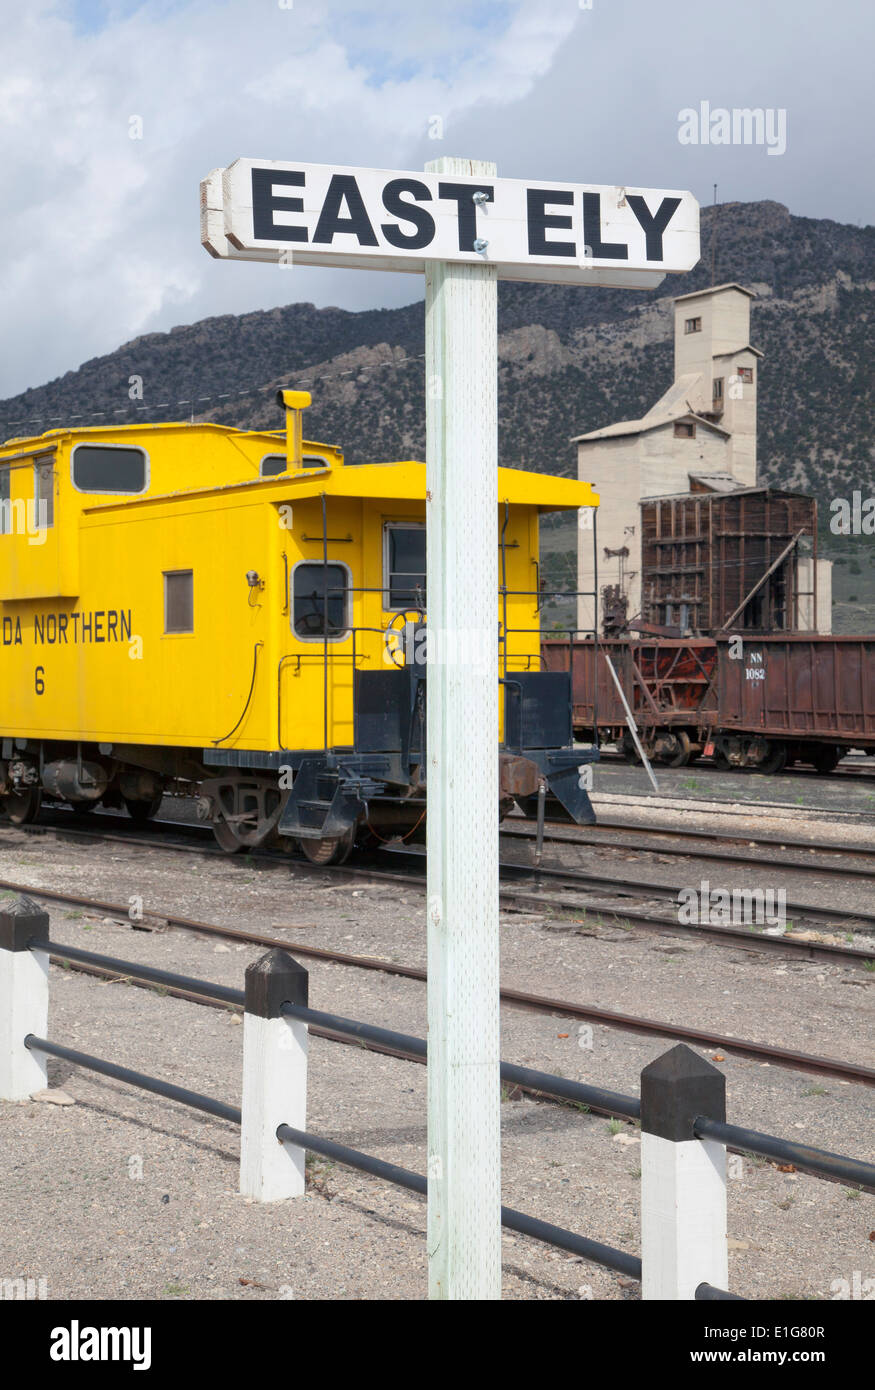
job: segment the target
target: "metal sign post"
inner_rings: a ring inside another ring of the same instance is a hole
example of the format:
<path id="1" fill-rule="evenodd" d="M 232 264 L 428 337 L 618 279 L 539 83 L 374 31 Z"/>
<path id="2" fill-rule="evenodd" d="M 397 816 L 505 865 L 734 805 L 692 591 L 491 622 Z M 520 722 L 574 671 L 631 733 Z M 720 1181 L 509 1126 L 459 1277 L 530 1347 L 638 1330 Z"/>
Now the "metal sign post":
<path id="1" fill-rule="evenodd" d="M 427 573 L 428 981 L 428 1220 L 429 1291 L 432 1298 L 497 1299 L 501 1292 L 498 910 L 498 690 L 497 280 L 654 289 L 668 272 L 687 272 L 699 259 L 698 205 L 690 193 L 498 178 L 493 164 L 443 157 L 421 173 L 243 159 L 210 174 L 201 185 L 202 244 L 214 257 L 300 265 L 328 265 L 426 274 Z"/>
<path id="2" fill-rule="evenodd" d="M 429 1291 L 432 1298 L 497 1299 L 501 1292 L 498 881 L 498 587 L 497 408 L 497 272 L 495 266 L 433 262 L 426 270 L 426 474 L 428 653 L 427 673 L 428 1067 L 428 1221 Z M 494 164 L 444 157 L 427 166 L 427 173 L 495 178 Z"/>

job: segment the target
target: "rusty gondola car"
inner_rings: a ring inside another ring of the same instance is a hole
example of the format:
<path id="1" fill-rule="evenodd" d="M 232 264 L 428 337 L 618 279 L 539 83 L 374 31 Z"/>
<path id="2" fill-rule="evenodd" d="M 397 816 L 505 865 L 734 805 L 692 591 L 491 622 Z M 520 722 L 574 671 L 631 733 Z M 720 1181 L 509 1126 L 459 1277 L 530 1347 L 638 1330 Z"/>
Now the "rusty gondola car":
<path id="1" fill-rule="evenodd" d="M 598 643 L 549 639 L 542 644 L 542 661 L 546 670 L 572 669 L 573 725 L 578 736 L 588 738 L 597 723 L 601 742 L 618 741 L 631 761 L 637 756 L 605 657 L 612 662 L 640 732 L 646 753 L 656 761 L 680 768 L 707 751 L 723 767 L 756 767 L 763 771 L 779 771 L 797 761 L 811 764 L 822 773 L 831 772 L 844 753 L 855 747 L 875 756 L 875 636 L 823 636 L 812 634 L 608 640 Z"/>

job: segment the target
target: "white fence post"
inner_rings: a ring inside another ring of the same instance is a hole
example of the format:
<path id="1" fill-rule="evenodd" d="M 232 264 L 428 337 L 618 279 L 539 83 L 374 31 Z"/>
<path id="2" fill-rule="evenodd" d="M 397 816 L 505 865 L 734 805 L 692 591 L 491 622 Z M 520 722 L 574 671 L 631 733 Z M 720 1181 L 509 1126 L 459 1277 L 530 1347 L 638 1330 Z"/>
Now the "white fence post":
<path id="1" fill-rule="evenodd" d="M 28 1033 L 45 1038 L 48 1024 L 49 972 L 48 952 L 28 950 L 28 942 L 34 938 L 47 941 L 49 934 L 49 915 L 29 898 L 20 895 L 0 912 L 0 1100 L 22 1100 L 47 1087 L 47 1057 L 43 1054 L 30 1051 L 23 1042 Z"/>
<path id="2" fill-rule="evenodd" d="M 728 1255 L 726 1221 L 726 1150 L 724 1144 L 694 1138 L 693 1123 L 700 1116 L 725 1123 L 725 1077 L 720 1071 L 685 1045 L 678 1045 L 643 1069 L 641 1076 L 642 1177 L 641 1208 L 642 1236 L 642 1298 L 649 1300 L 692 1300 L 701 1282 L 726 1290 L 728 1278 Z"/>
<path id="3" fill-rule="evenodd" d="M 281 1008 L 285 1002 L 308 1007 L 308 972 L 285 951 L 274 948 L 246 969 L 243 1051 L 243 1077 L 240 1175 L 240 1193 L 266 1203 L 304 1194 L 305 1186 L 305 1150 L 277 1139 L 276 1130 L 282 1122 L 302 1131 L 306 1128 L 308 1025 L 282 1017 Z"/>

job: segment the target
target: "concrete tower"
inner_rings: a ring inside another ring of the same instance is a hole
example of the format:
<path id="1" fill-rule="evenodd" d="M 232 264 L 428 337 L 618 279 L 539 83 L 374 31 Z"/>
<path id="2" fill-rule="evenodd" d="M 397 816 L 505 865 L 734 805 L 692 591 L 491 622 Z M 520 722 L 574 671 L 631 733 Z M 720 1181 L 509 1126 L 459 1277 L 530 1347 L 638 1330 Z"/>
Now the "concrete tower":
<path id="1" fill-rule="evenodd" d="M 590 482 L 601 496 L 598 524 L 600 592 L 607 584 L 621 590 L 627 618 L 640 612 L 640 498 L 688 492 L 692 477 L 714 481 L 695 484 L 719 489 L 756 486 L 756 391 L 761 352 L 749 345 L 751 291 L 732 283 L 681 296 L 674 303 L 675 379 L 661 399 L 639 420 L 617 423 L 577 437 L 579 478 Z M 592 531 L 579 531 L 579 589 L 593 589 Z M 592 601 L 580 600 L 578 622 L 580 629 L 593 627 Z"/>
<path id="2" fill-rule="evenodd" d="M 750 302 L 755 294 L 736 284 L 728 284 L 682 296 L 675 300 L 674 313 L 675 348 L 674 353 L 675 379 L 695 373 L 697 381 L 686 397 L 693 410 L 721 425 L 728 433 L 725 468 L 741 486 L 754 487 L 757 481 L 756 450 L 756 416 L 758 361 L 763 354 L 750 346 Z"/>

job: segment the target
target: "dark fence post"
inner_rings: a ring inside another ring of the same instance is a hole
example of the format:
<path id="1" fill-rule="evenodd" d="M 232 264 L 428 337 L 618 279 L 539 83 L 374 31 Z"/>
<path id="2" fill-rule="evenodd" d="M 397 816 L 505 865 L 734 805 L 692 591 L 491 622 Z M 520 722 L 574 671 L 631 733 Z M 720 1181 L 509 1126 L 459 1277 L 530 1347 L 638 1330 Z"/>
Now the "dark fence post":
<path id="1" fill-rule="evenodd" d="M 308 1025 L 282 1017 L 281 1010 L 284 1003 L 308 1005 L 308 972 L 285 951 L 274 948 L 245 970 L 241 1152 L 240 1157 L 240 1192 L 265 1203 L 304 1194 L 305 1186 L 305 1153 L 302 1148 L 277 1139 L 277 1129 L 283 1123 L 303 1132 L 306 1128 Z"/>
<path id="2" fill-rule="evenodd" d="M 48 983 L 49 963 L 48 951 L 31 951 L 28 946 L 30 939 L 48 940 L 50 918 L 30 898 L 20 895 L 0 910 L 0 1100 L 22 1100 L 47 1086 L 46 1055 L 28 1050 L 23 1041 L 29 1033 L 45 1038 L 47 1032 L 49 987 Z"/>
<path id="3" fill-rule="evenodd" d="M 725 1076 L 716 1068 L 685 1045 L 678 1045 L 645 1067 L 641 1074 L 642 1180 L 642 1295 L 643 1299 L 692 1300 L 702 1282 L 725 1290 L 728 1277 L 726 1217 L 726 1148 L 722 1143 L 694 1138 L 693 1125 L 698 1116 L 725 1122 Z"/>

